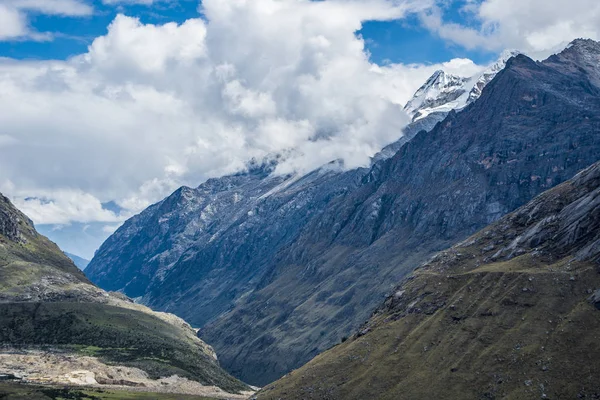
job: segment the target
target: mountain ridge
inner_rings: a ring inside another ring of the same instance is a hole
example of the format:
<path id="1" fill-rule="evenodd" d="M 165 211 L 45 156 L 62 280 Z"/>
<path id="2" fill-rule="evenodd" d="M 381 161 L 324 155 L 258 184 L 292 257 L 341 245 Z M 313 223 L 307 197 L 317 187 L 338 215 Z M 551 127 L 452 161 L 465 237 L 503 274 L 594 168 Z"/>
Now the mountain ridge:
<path id="1" fill-rule="evenodd" d="M 68 252 L 64 252 L 74 263 L 77 267 L 83 271 L 86 268 L 90 261 L 74 254 Z"/>
<path id="2" fill-rule="evenodd" d="M 340 340 L 364 321 L 393 285 L 429 256 L 465 238 L 544 191 L 572 177 L 578 171 L 596 161 L 600 143 L 600 106 L 598 91 L 585 67 L 575 71 L 562 61 L 537 63 L 521 54 L 509 60 L 506 67 L 486 86 L 480 98 L 459 112 L 452 111 L 430 131 L 422 131 L 400 147 L 393 157 L 376 160 L 370 168 L 352 171 L 316 171 L 301 178 L 282 177 L 266 186 L 261 178 L 254 197 L 261 200 L 245 208 L 234 205 L 236 190 L 222 192 L 224 207 L 216 207 L 224 220 L 215 219 L 176 254 L 163 275 L 146 286 L 142 300 L 156 308 L 174 312 L 201 328 L 199 336 L 216 347 L 223 365 L 233 374 L 255 384 L 264 384 L 299 366 Z M 137 275 L 150 276 L 157 252 L 139 253 L 127 251 L 127 241 L 151 250 L 150 242 L 168 248 L 171 238 L 167 219 L 163 231 L 158 223 L 137 231 L 140 237 L 114 236 L 88 268 L 93 281 L 133 282 Z M 159 221 L 158 205 L 135 221 L 143 228 L 145 218 Z M 173 209 L 174 232 L 184 232 L 189 222 L 177 224 L 178 211 Z M 270 191 L 281 184 L 284 190 Z M 117 268 L 125 264 L 124 275 Z"/>
<path id="3" fill-rule="evenodd" d="M 405 105 L 404 110 L 411 118 L 415 122 L 433 114 L 440 114 L 445 115 L 452 110 L 459 111 L 481 97 L 482 91 L 505 66 L 507 61 L 521 53 L 515 50 L 504 50 L 498 60 L 479 73 L 469 77 L 465 77 L 448 73 L 443 70 L 437 70 L 417 91 L 409 102 Z"/>

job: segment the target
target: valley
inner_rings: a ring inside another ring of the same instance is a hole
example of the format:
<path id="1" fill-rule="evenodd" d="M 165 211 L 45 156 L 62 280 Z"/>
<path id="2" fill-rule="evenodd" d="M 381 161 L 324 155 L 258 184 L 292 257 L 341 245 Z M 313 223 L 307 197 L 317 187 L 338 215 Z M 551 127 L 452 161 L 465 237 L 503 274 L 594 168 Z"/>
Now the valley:
<path id="1" fill-rule="evenodd" d="M 200 329 L 199 336 L 215 347 L 224 368 L 241 380 L 260 387 L 299 367 L 356 330 L 399 281 L 434 254 L 457 243 L 597 161 L 600 150 L 600 89 L 598 85 L 600 45 L 592 40 L 578 40 L 560 53 L 539 63 L 520 53 L 498 66 L 476 101 L 460 103 L 461 109 L 416 120 L 416 126 L 429 126 L 430 131 L 408 132 L 393 157 L 376 157 L 371 167 L 346 171 L 340 163 L 332 163 L 303 176 L 276 174 L 277 158 L 249 165 L 247 172 L 210 180 L 196 188 L 182 188 L 128 221 L 104 243 L 86 270 L 92 281 L 110 290 L 120 291 L 155 309 L 176 313 Z M 428 107 L 470 92 L 450 83 L 476 80 L 443 80 L 438 72 L 417 94 L 419 101 L 443 93 L 441 101 L 427 100 Z"/>
<path id="2" fill-rule="evenodd" d="M 111 234 L 89 261 L 64 251 L 37 230 L 32 220 L 0 193 L 0 399 L 287 399 L 598 399 L 600 300 L 600 41 L 577 39 L 539 62 L 519 51 L 504 51 L 497 60 L 464 76 L 438 69 L 397 112 L 409 118 L 394 142 L 371 153 L 371 164 L 351 169 L 342 158 L 308 171 L 282 169 L 295 155 L 295 149 L 270 153 L 193 187 L 183 186 L 126 220 Z M 29 199 L 46 208 L 50 200 Z"/>

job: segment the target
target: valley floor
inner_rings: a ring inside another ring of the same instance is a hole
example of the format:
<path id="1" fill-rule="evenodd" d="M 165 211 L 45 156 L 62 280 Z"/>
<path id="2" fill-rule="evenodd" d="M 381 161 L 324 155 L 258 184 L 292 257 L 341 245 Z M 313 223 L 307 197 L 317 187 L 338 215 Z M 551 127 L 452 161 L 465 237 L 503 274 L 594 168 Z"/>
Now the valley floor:
<path id="1" fill-rule="evenodd" d="M 107 364 L 94 356 L 81 356 L 88 350 L 91 355 L 94 349 L 90 348 L 71 353 L 60 350 L 4 350 L 0 352 L 0 399 L 60 399 L 166 399 L 223 399 L 242 400 L 248 398 L 254 393 L 230 394 L 215 386 L 204 386 L 197 382 L 176 376 L 154 380 L 150 378 L 147 373 L 137 368 Z"/>
<path id="2" fill-rule="evenodd" d="M 65 400 L 69 399 L 78 400 L 215 400 L 217 399 L 207 397 L 190 395 L 159 393 L 132 392 L 94 388 L 59 387 L 46 385 L 47 386 L 34 386 L 20 383 L 8 382 L 0 382 L 0 399 L 15 400 Z"/>

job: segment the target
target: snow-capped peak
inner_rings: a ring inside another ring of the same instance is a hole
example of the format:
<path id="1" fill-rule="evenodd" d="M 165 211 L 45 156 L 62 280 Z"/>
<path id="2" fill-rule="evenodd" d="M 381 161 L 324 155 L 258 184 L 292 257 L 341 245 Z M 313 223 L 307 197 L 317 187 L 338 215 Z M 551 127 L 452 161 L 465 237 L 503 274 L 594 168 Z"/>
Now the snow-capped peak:
<path id="1" fill-rule="evenodd" d="M 481 95 L 483 88 L 505 67 L 508 60 L 521 53 L 514 50 L 505 50 L 500 56 L 498 60 L 492 64 L 484 71 L 472 77 L 463 77 L 456 75 L 449 74 L 441 70 L 436 71 L 416 93 L 413 97 L 406 105 L 404 109 L 414 122 L 434 113 L 447 113 L 452 110 L 459 110 L 478 99 Z"/>
<path id="2" fill-rule="evenodd" d="M 465 83 L 471 78 L 466 78 L 450 74 L 438 69 L 415 94 L 405 107 L 405 111 L 415 120 L 421 119 L 434 112 L 447 112 L 459 106 L 460 105 L 459 98 L 465 94 Z"/>

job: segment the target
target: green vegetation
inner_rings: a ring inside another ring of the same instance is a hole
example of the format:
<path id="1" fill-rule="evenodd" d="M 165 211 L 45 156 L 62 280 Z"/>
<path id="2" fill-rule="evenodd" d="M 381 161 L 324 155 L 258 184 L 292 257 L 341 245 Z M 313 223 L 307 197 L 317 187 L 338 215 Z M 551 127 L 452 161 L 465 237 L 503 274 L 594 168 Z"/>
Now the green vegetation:
<path id="1" fill-rule="evenodd" d="M 210 349 L 196 337 L 193 330 L 174 318 L 159 315 L 141 307 L 137 309 L 128 299 L 111 296 L 91 284 L 85 276 L 55 244 L 36 232 L 30 220 L 11 205 L 8 200 L 0 194 L 0 346 L 25 350 L 40 349 L 97 357 L 107 364 L 135 367 L 147 372 L 152 379 L 177 375 L 207 385 L 215 385 L 228 392 L 238 392 L 249 388 L 220 368 Z M 21 395 L 27 387 L 15 386 L 20 391 L 8 397 L 6 383 L 0 398 L 85 398 L 154 399 L 189 398 L 184 396 L 155 396 L 136 393 L 126 394 L 96 393 L 91 397 L 83 397 L 85 391 L 68 389 L 32 389 L 32 395 Z"/>
<path id="2" fill-rule="evenodd" d="M 12 263 L 30 264 L 55 268 L 63 272 L 69 273 L 74 278 L 82 282 L 90 283 L 86 277 L 60 249 L 57 245 L 38 233 L 29 219 L 12 205 L 5 197 L 0 194 L 0 240 L 0 269 Z M 0 278 L 6 278 L 6 274 Z M 28 273 L 32 273 L 30 268 Z"/>
<path id="3" fill-rule="evenodd" d="M 82 355 L 96 356 L 109 363 L 141 368 L 154 379 L 167 376 L 176 375 L 194 380 L 206 385 L 215 385 L 225 390 L 234 392 L 247 389 L 247 386 L 225 373 L 197 342 L 182 335 L 181 329 L 150 314 L 128 309 L 101 304 L 59 302 L 55 303 L 16 303 L 0 304 L 0 343 L 26 347 L 39 346 L 51 346 L 78 351 Z"/>
<path id="4" fill-rule="evenodd" d="M 129 392 L 98 389 L 61 388 L 25 385 L 16 383 L 4 383 L 0 382 L 0 399 L 5 400 L 211 400 L 210 398 L 188 395 L 159 393 Z"/>
<path id="5" fill-rule="evenodd" d="M 369 321 L 364 335 L 356 336 L 318 356 L 306 365 L 260 392 L 259 399 L 419 399 L 424 398 L 465 399 L 515 399 L 554 398 L 591 398 L 600 391 L 598 355 L 600 348 L 597 338 L 600 331 L 600 312 L 586 301 L 589 288 L 600 288 L 600 276 L 593 265 L 580 263 L 569 271 L 522 272 L 469 272 L 458 275 L 434 274 L 415 274 L 415 278 L 402 286 L 406 297 L 401 306 L 381 311 Z M 412 309 L 403 307 L 414 303 Z M 526 271 L 531 267 L 524 265 Z"/>

